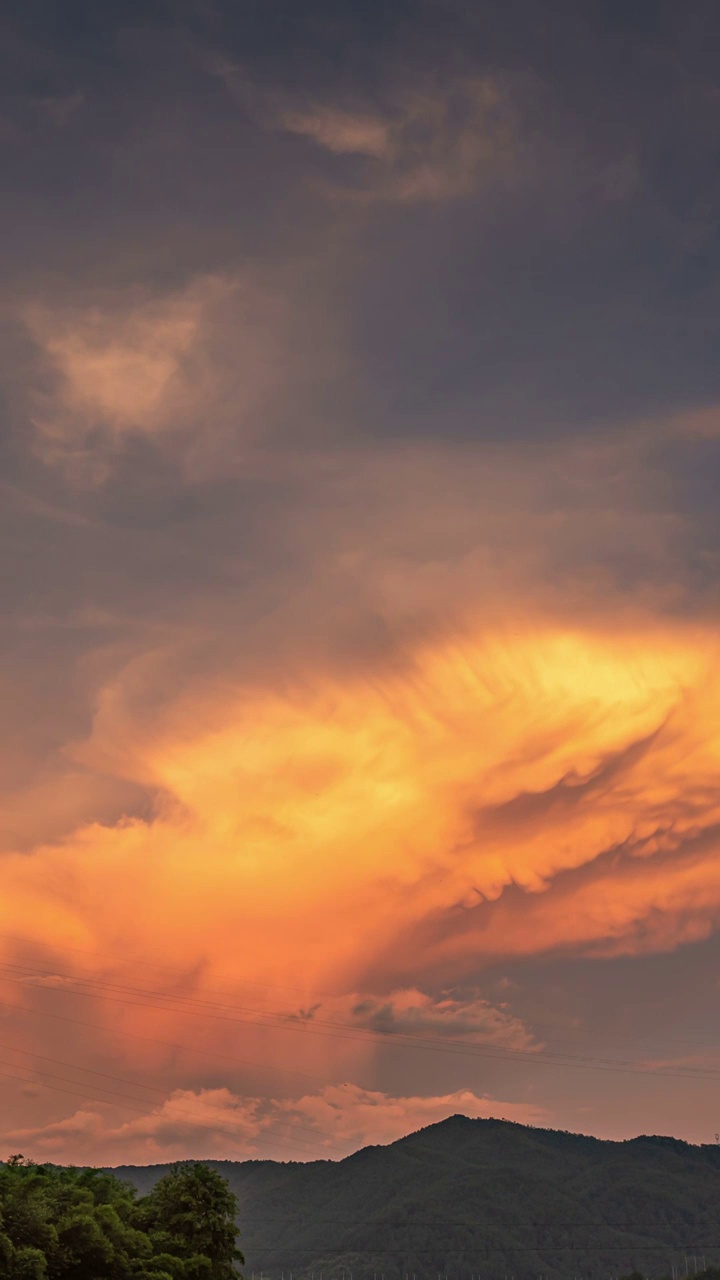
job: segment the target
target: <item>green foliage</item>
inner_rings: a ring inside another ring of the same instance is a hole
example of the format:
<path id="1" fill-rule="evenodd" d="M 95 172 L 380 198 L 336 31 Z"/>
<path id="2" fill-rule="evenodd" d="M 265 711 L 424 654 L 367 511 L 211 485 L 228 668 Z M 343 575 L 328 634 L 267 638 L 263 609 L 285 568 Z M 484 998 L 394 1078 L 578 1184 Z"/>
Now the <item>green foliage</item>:
<path id="1" fill-rule="evenodd" d="M 46 1258 L 42 1251 L 32 1247 L 19 1249 L 15 1253 L 13 1259 L 12 1274 L 15 1280 L 41 1280 L 48 1275 Z"/>
<path id="2" fill-rule="evenodd" d="M 218 1173 L 199 1164 L 174 1170 L 158 1182 L 149 1196 L 139 1199 L 136 1190 L 108 1172 L 39 1165 L 15 1156 L 0 1168 L 0 1280 L 126 1280 L 231 1280 L 239 1275 L 235 1265 L 243 1259 L 235 1247 L 237 1202 Z"/>
<path id="3" fill-rule="evenodd" d="M 235 1264 L 244 1260 L 235 1245 L 236 1235 L 234 1220 L 238 1202 L 218 1173 L 205 1165 L 194 1164 L 175 1168 L 160 1181 L 145 1199 L 144 1211 L 145 1220 L 158 1238 L 172 1242 L 174 1253 L 193 1265 L 194 1270 L 185 1270 L 185 1275 L 207 1276 L 209 1280 L 231 1280 L 237 1273 Z"/>

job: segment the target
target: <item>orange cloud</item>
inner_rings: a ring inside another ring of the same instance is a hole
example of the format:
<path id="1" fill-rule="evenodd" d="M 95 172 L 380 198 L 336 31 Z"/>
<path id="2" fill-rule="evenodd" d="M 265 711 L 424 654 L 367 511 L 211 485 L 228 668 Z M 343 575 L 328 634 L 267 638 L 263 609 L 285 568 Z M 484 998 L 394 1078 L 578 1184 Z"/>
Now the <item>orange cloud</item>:
<path id="1" fill-rule="evenodd" d="M 155 797 L 152 817 L 82 825 L 59 841 L 4 855 L 0 931 L 0 977 L 9 1045 L 58 1058 L 65 1026 L 84 1046 L 69 1059 L 185 1093 L 226 1087 L 235 1098 L 273 1097 L 278 1108 L 295 1107 L 299 1077 L 369 1083 L 389 1033 L 533 1051 L 539 1046 L 522 1023 L 477 991 L 478 972 L 501 957 L 563 952 L 600 956 L 663 949 L 705 936 L 720 915 L 717 860 L 720 669 L 714 629 L 637 619 L 614 631 L 550 621 L 536 612 L 534 622 L 501 629 L 491 620 L 415 641 L 399 661 L 288 675 L 285 684 L 201 678 L 173 691 L 173 680 L 159 682 L 164 695 L 152 702 L 158 659 L 133 661 L 100 691 L 92 733 L 70 753 L 90 775 L 115 776 Z M 187 1150 L 187 1134 L 170 1135 L 171 1115 L 145 1101 L 146 1131 L 130 1116 L 127 1151 Z M 383 1134 L 409 1121 L 402 1107 L 377 1124 Z M 349 1144 L 360 1130 L 343 1118 L 331 1121 Z"/>
<path id="2" fill-rule="evenodd" d="M 347 1144 L 345 1150 L 351 1150 L 361 1145 L 391 1142 L 404 1135 L 457 1113 L 475 1118 L 499 1116 L 522 1123 L 539 1123 L 544 1117 L 543 1109 L 529 1104 L 504 1102 L 478 1095 L 468 1088 L 441 1096 L 392 1097 L 379 1091 L 365 1090 L 351 1083 L 328 1086 L 317 1094 L 282 1103 L 279 1109 L 292 1117 L 296 1116 L 315 1124 L 320 1132 L 330 1135 L 338 1145 Z"/>
<path id="3" fill-rule="evenodd" d="M 81 828 L 61 846 L 38 848 L 31 857 L 5 857 L 3 928 L 21 916 L 36 935 L 85 946 L 102 937 L 116 939 L 127 953 L 186 961 L 189 949 L 231 973 L 252 953 L 254 971 L 270 982 L 292 975 L 309 989 L 353 990 L 384 939 L 454 906 L 498 899 L 510 884 L 536 895 L 559 875 L 591 864 L 605 852 L 621 846 L 645 862 L 666 857 L 714 825 L 720 815 L 714 784 L 720 747 L 716 729 L 720 693 L 714 636 L 701 630 L 607 637 L 540 629 L 479 639 L 475 644 L 443 642 L 418 651 L 410 669 L 371 681 L 353 676 L 277 692 L 245 690 L 216 702 L 211 691 L 182 698 L 156 723 L 135 734 L 116 697 L 99 709 L 94 736 L 80 753 L 84 762 L 140 781 L 160 796 L 155 819 Z M 608 907 L 593 930 L 617 932 L 618 911 Z M 467 935 L 467 962 L 487 949 Z M 709 904 L 708 888 L 698 893 L 698 907 Z M 632 891 L 642 897 L 643 877 Z M 543 946 L 554 945 L 543 929 Z"/>
<path id="4" fill-rule="evenodd" d="M 201 214 L 137 243 L 117 208 L 108 226 L 113 260 L 102 267 L 74 246 L 63 273 L 63 215 L 31 280 L 9 282 L 6 306 L 23 334 L 8 333 L 9 510 L 18 544 L 6 566 L 9 624 L 0 669 L 6 740 L 0 750 L 0 1017 L 17 1052 L 55 1054 L 70 1027 L 88 1065 L 163 1082 L 162 1100 L 118 1140 L 182 1150 L 169 1131 L 185 1101 L 242 1112 L 246 1143 L 265 1132 L 247 1097 L 297 1108 L 298 1077 L 355 1081 L 339 1095 L 306 1094 L 346 1138 L 372 1109 L 380 1128 L 445 1102 L 458 1080 L 437 1070 L 429 1101 L 353 1095 L 352 1089 L 386 1083 L 382 1039 L 420 1036 L 535 1052 L 533 1026 L 487 996 L 500 957 L 634 955 L 708 937 L 720 920 L 717 860 L 720 681 L 706 487 L 695 483 L 720 419 L 703 397 L 692 344 L 653 382 L 649 353 L 671 333 L 628 298 L 606 343 L 606 258 L 642 178 L 642 141 L 586 130 L 532 70 L 473 61 L 472 38 L 466 56 L 380 60 L 375 75 L 261 75 L 226 49 L 195 52 L 177 80 L 184 90 L 209 69 L 242 107 L 210 99 L 203 79 L 201 112 L 162 105 L 144 129 L 119 123 L 107 155 L 92 137 L 89 159 L 134 174 L 163 213 L 176 186 Z M 41 116 L 82 125 L 86 114 L 71 85 L 36 103 Z M 104 1114 L 82 1107 L 73 1142 L 111 1141 Z M 579 295 L 559 298 L 558 280 L 577 257 Z M 623 414 L 662 402 L 665 414 L 618 425 Z M 637 330 L 636 379 L 620 336 Z M 597 349 L 620 375 L 598 380 Z"/>
<path id="5" fill-rule="evenodd" d="M 215 1159 L 284 1158 L 288 1159 L 339 1158 L 360 1146 L 394 1141 L 408 1133 L 459 1112 L 474 1118 L 500 1115 L 521 1123 L 540 1123 L 546 1114 L 536 1106 L 499 1101 L 466 1089 L 439 1096 L 395 1097 L 346 1083 L 324 1087 L 320 1092 L 285 1101 L 236 1097 L 228 1089 L 178 1090 L 147 1114 L 113 1125 L 104 1107 L 79 1109 L 73 1115 L 46 1125 L 6 1130 L 0 1135 L 4 1145 L 19 1145 L 36 1159 L 56 1158 L 59 1151 L 65 1160 L 88 1160 L 105 1164 L 161 1162 L 182 1157 L 190 1141 L 197 1158 Z"/>

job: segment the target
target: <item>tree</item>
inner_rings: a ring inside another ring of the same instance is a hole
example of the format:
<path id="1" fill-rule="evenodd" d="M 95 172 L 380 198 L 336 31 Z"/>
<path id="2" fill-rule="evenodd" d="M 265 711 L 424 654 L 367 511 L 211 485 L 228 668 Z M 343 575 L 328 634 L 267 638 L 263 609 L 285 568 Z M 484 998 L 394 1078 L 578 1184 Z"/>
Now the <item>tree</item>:
<path id="1" fill-rule="evenodd" d="M 159 1250 L 184 1259 L 186 1275 L 211 1280 L 233 1280 L 239 1273 L 236 1266 L 245 1260 L 236 1247 L 237 1228 L 235 1220 L 237 1201 L 224 1180 L 217 1172 L 200 1163 L 177 1167 L 160 1180 L 142 1203 L 141 1215 Z"/>
<path id="2" fill-rule="evenodd" d="M 236 1248 L 235 1199 L 222 1178 L 202 1165 L 181 1167 L 165 1177 L 148 1197 L 139 1200 L 134 1189 L 111 1174 L 89 1169 L 59 1168 L 13 1157 L 0 1167 L 0 1280 L 228 1280 L 239 1276 L 234 1264 L 242 1259 Z"/>
<path id="3" fill-rule="evenodd" d="M 12 1259 L 12 1272 L 13 1280 L 45 1280 L 48 1274 L 47 1269 L 47 1262 L 45 1256 L 41 1250 L 31 1247 L 16 1251 Z"/>

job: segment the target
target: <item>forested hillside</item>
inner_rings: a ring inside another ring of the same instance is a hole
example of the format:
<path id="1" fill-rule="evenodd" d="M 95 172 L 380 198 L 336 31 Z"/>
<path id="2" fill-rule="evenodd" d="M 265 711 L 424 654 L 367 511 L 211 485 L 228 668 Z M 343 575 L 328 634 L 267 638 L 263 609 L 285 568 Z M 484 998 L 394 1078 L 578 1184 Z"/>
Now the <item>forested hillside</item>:
<path id="1" fill-rule="evenodd" d="M 180 1166 L 156 1181 L 151 1192 L 139 1199 L 134 1187 L 106 1172 L 34 1164 L 16 1155 L 0 1166 L 0 1277 L 4 1280 L 234 1280 L 243 1257 L 236 1248 L 236 1200 L 218 1173 L 201 1164 Z"/>
<path id="2" fill-rule="evenodd" d="M 693 1146 L 672 1138 L 644 1137 L 621 1143 L 507 1123 L 456 1116 L 385 1147 L 368 1147 L 340 1162 L 284 1163 L 261 1161 L 214 1163 L 238 1198 L 247 1273 L 323 1272 L 326 1279 L 344 1269 L 371 1274 L 461 1277 L 594 1277 L 606 1279 L 638 1270 L 645 1276 L 684 1275 L 720 1262 L 720 1146 Z M 163 1167 L 116 1170 L 144 1192 L 168 1169 Z"/>

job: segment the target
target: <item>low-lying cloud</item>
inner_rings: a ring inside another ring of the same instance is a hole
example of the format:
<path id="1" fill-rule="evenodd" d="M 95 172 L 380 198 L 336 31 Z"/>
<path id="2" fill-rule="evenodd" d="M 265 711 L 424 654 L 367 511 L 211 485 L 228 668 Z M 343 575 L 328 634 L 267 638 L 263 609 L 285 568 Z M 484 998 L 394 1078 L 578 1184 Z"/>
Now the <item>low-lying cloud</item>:
<path id="1" fill-rule="evenodd" d="M 499 1115 L 523 1123 L 538 1123 L 544 1113 L 531 1105 L 502 1102 L 464 1090 L 444 1096 L 393 1097 L 378 1091 L 367 1091 L 349 1083 L 324 1087 L 320 1092 L 281 1102 L 233 1096 L 227 1089 L 179 1090 L 145 1116 L 114 1124 L 106 1108 L 85 1108 L 60 1121 L 36 1128 L 6 1130 L 1 1136 L 5 1145 L 19 1144 L 37 1159 L 49 1159 L 62 1151 L 64 1159 L 90 1160 L 102 1164 L 151 1163 L 181 1158 L 190 1141 L 199 1159 L 314 1159 L 340 1158 L 361 1146 L 387 1143 L 458 1112 L 475 1118 Z"/>

